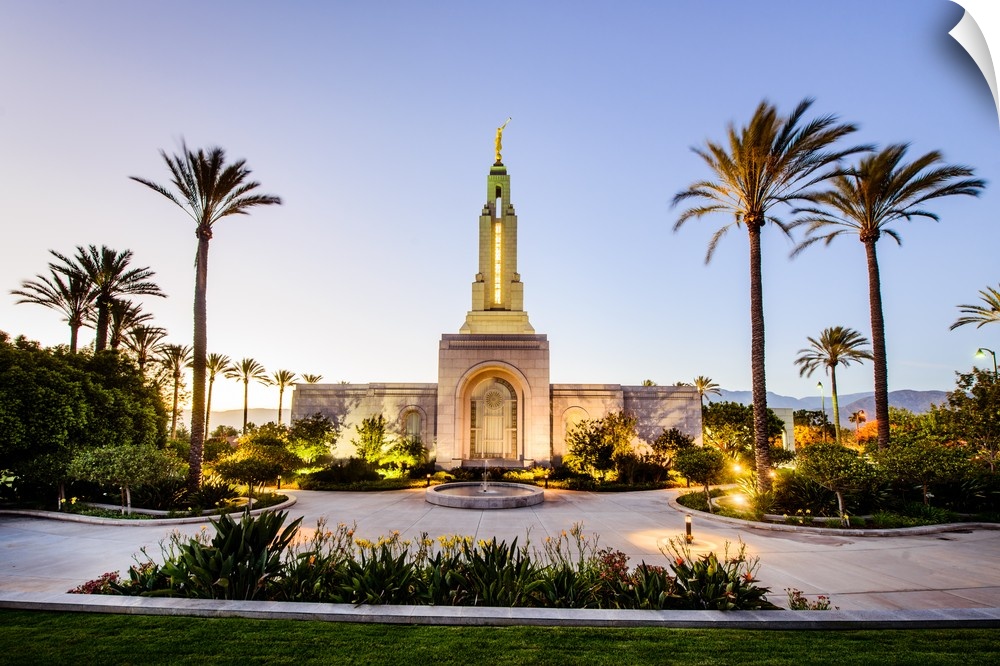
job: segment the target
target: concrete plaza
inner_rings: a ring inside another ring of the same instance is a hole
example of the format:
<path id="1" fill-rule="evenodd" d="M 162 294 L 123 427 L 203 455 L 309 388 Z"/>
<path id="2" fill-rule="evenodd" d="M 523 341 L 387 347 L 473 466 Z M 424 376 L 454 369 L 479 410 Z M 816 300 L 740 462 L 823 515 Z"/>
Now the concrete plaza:
<path id="1" fill-rule="evenodd" d="M 825 594 L 844 611 L 1000 608 L 1000 530 L 973 529 L 891 537 L 845 536 L 831 532 L 775 531 L 696 514 L 694 520 L 695 552 L 711 550 L 721 553 L 725 543 L 745 542 L 749 553 L 760 557 L 759 579 L 772 590 L 770 601 L 784 606 L 785 588 L 796 587 L 808 595 Z M 599 536 L 599 546 L 618 548 L 630 556 L 632 566 L 641 562 L 667 564 L 658 546 L 684 531 L 684 512 L 671 504 L 679 490 L 605 494 L 556 490 L 546 490 L 546 502 L 535 507 L 493 511 L 468 510 L 436 506 L 425 502 L 423 489 L 367 493 L 290 491 L 298 501 L 289 511 L 291 517 L 304 517 L 303 527 L 313 527 L 321 517 L 331 526 L 339 523 L 356 524 L 358 537 L 372 538 L 398 530 L 403 536 L 466 534 L 477 539 L 528 540 L 537 546 L 545 539 L 582 524 L 586 535 Z M 189 534 L 209 525 L 208 521 L 175 525 L 121 524 L 88 524 L 14 515 L 0 515 L 0 593 L 47 596 L 62 593 L 107 571 L 125 571 L 143 546 L 153 557 L 159 557 L 159 542 L 175 529 Z"/>

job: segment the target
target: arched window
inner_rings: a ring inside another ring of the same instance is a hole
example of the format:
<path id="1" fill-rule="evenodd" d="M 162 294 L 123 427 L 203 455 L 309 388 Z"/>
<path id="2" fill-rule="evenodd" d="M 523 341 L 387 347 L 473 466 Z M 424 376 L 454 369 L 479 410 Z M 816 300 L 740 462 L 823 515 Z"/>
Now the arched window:
<path id="1" fill-rule="evenodd" d="M 583 407 L 575 406 L 567 409 L 563 415 L 564 437 L 564 451 L 568 452 L 569 449 L 568 444 L 569 435 L 578 424 L 583 421 L 589 419 L 589 414 Z"/>
<path id="2" fill-rule="evenodd" d="M 471 420 L 470 445 L 470 457 L 474 459 L 517 458 L 517 425 L 518 413 L 517 396 L 512 385 L 502 378 L 490 378 L 481 382 L 474 391 L 471 398 L 470 412 Z"/>
<path id="3" fill-rule="evenodd" d="M 421 440 L 422 421 L 420 412 L 415 409 L 412 409 L 405 413 L 404 420 L 404 435 L 408 441 L 413 441 Z"/>

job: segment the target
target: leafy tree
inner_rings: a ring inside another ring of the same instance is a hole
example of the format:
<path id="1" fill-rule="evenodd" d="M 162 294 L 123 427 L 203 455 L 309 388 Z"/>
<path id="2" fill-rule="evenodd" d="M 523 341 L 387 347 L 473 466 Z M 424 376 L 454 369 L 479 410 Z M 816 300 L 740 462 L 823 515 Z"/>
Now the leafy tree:
<path id="1" fill-rule="evenodd" d="M 278 477 L 296 471 L 301 465 L 301 461 L 283 446 L 266 444 L 251 440 L 240 444 L 236 450 L 214 463 L 213 470 L 226 481 L 241 483 L 248 486 L 248 495 L 252 506 L 255 489 Z"/>
<path id="2" fill-rule="evenodd" d="M 131 488 L 138 485 L 154 483 L 180 475 L 183 469 L 183 463 L 168 451 L 147 444 L 136 446 L 114 446 L 85 449 L 77 453 L 69 467 L 69 474 L 73 477 L 105 485 L 115 485 L 121 487 L 122 497 L 122 513 L 131 514 Z"/>
<path id="3" fill-rule="evenodd" d="M 224 373 L 231 364 L 231 360 L 227 355 L 212 353 L 207 356 L 206 363 L 206 370 L 208 377 L 208 383 L 204 426 L 205 432 L 210 432 L 209 427 L 211 411 L 211 402 L 215 379 L 218 374 Z"/>
<path id="4" fill-rule="evenodd" d="M 360 458 L 369 464 L 374 466 L 379 464 L 387 447 L 390 443 L 387 437 L 386 428 L 386 421 L 382 413 L 374 416 L 363 419 L 361 424 L 356 426 L 357 439 L 352 439 L 352 443 L 355 447 Z"/>
<path id="5" fill-rule="evenodd" d="M 78 333 L 80 328 L 87 325 L 88 314 L 93 310 L 96 294 L 91 290 L 89 280 L 81 273 L 71 271 L 67 272 L 50 263 L 50 276 L 37 275 L 35 280 L 22 281 L 21 289 L 11 291 L 12 295 L 19 296 L 18 304 L 28 303 L 41 305 L 61 312 L 70 328 L 70 353 L 76 353 L 78 346 Z"/>
<path id="6" fill-rule="evenodd" d="M 870 342 L 858 332 L 846 327 L 836 326 L 823 329 L 818 340 L 807 336 L 810 346 L 799 350 L 795 363 L 800 367 L 800 376 L 810 377 L 817 368 L 823 367 L 831 379 L 831 389 L 834 431 L 836 444 L 841 444 L 839 407 L 836 374 L 837 365 L 847 366 L 851 363 L 873 358 L 871 351 L 862 347 Z"/>
<path id="7" fill-rule="evenodd" d="M 853 450 L 838 444 L 818 443 L 804 447 L 797 456 L 797 471 L 806 478 L 835 493 L 837 498 L 839 515 L 843 525 L 849 524 L 845 508 L 844 493 L 862 489 L 871 484 L 873 477 L 873 471 L 866 461 Z"/>
<path id="8" fill-rule="evenodd" d="M 705 442 L 734 457 L 753 455 L 755 440 L 754 430 L 755 422 L 754 407 L 728 401 L 711 403 L 706 406 L 703 418 Z M 768 408 L 765 421 L 769 449 L 768 453 L 770 458 L 770 447 L 779 441 L 784 429 L 784 423 Z"/>
<path id="9" fill-rule="evenodd" d="M 427 452 L 419 436 L 415 437 L 402 437 L 395 440 L 384 454 L 380 462 L 383 466 L 387 466 L 401 474 L 405 474 L 407 470 L 415 468 L 427 462 Z"/>
<path id="10" fill-rule="evenodd" d="M 338 429 L 335 423 L 322 414 L 317 412 L 311 416 L 293 421 L 289 431 L 290 446 L 292 451 L 307 463 L 311 463 L 322 456 L 330 453 L 339 433 Z"/>
<path id="11" fill-rule="evenodd" d="M 280 424 L 282 420 L 283 394 L 286 388 L 293 386 L 296 380 L 296 373 L 286 370 L 279 370 L 274 372 L 271 378 L 271 384 L 276 385 L 279 390 L 278 423 Z"/>
<path id="12" fill-rule="evenodd" d="M 173 392 L 170 434 L 171 439 L 176 438 L 177 430 L 177 421 L 179 413 L 179 392 L 184 368 L 191 362 L 191 348 L 185 345 L 167 344 L 159 348 L 160 363 L 170 372 L 173 379 Z"/>
<path id="13" fill-rule="evenodd" d="M 861 159 L 856 167 L 832 179 L 832 188 L 815 199 L 819 206 L 800 209 L 809 215 L 795 223 L 807 225 L 806 238 L 796 249 L 793 255 L 821 240 L 828 244 L 840 235 L 856 235 L 865 248 L 867 258 L 873 351 L 875 405 L 875 419 L 878 423 L 878 447 L 885 449 L 890 438 L 886 347 L 879 267 L 876 250 L 876 242 L 885 235 L 901 244 L 901 236 L 891 225 L 921 217 L 937 221 L 939 216 L 921 207 L 925 202 L 946 196 L 965 195 L 978 196 L 985 185 L 985 181 L 973 178 L 973 169 L 957 165 L 940 165 L 943 160 L 940 152 L 932 151 L 909 163 L 903 162 L 908 145 L 894 144 Z"/>
<path id="14" fill-rule="evenodd" d="M 93 245 L 86 247 L 78 246 L 76 255 L 72 259 L 53 251 L 51 252 L 64 263 L 57 268 L 68 276 L 75 274 L 84 276 L 88 281 L 94 294 L 97 313 L 95 351 L 103 351 L 108 345 L 111 309 L 115 300 L 127 295 L 145 295 L 165 297 L 165 295 L 151 279 L 156 274 L 149 267 L 129 268 L 133 254 L 131 250 L 120 252 L 104 246 L 99 249 Z"/>
<path id="15" fill-rule="evenodd" d="M 225 371 L 225 378 L 238 380 L 244 384 L 243 432 L 246 432 L 248 425 L 248 389 L 250 381 L 255 381 L 266 386 L 269 385 L 270 381 L 263 366 L 258 362 L 251 358 L 245 358 L 240 361 L 232 364 Z"/>
<path id="16" fill-rule="evenodd" d="M 207 353 L 207 301 L 208 252 L 214 224 L 224 217 L 247 214 L 251 208 L 264 205 L 280 204 L 281 200 L 276 196 L 254 193 L 260 184 L 249 179 L 250 172 L 243 159 L 227 165 L 224 151 L 217 147 L 194 152 L 182 143 L 182 155 L 168 156 L 164 150 L 160 153 L 172 175 L 172 190 L 148 180 L 133 176 L 132 179 L 156 191 L 181 208 L 196 224 L 197 246 L 194 306 L 192 424 L 189 484 L 194 490 L 201 485 L 201 469 L 205 428 L 204 424 Z"/>
<path id="17" fill-rule="evenodd" d="M 779 116 L 776 108 L 766 101 L 760 103 L 749 123 L 740 129 L 731 124 L 728 129 L 728 145 L 707 141 L 705 148 L 694 148 L 707 165 L 716 179 L 696 182 L 674 196 L 673 205 L 692 199 L 705 201 L 683 212 L 675 224 L 675 230 L 691 219 L 717 213 L 732 215 L 732 221 L 717 231 L 710 241 L 706 258 L 708 262 L 721 238 L 734 226 L 745 225 L 749 238 L 752 396 L 754 404 L 760 408 L 754 424 L 754 448 L 757 484 L 762 492 L 769 491 L 771 482 L 766 410 L 765 345 L 761 266 L 761 232 L 769 221 L 786 234 L 790 233 L 788 225 L 775 216 L 774 210 L 778 205 L 812 201 L 813 193 L 808 189 L 838 173 L 836 164 L 843 157 L 869 148 L 864 145 L 836 151 L 831 145 L 856 130 L 854 125 L 838 123 L 837 117 L 830 115 L 806 122 L 802 119 L 814 100 L 804 99 L 787 118 Z"/>
<path id="18" fill-rule="evenodd" d="M 694 446 L 694 439 L 682 432 L 676 428 L 664 428 L 662 432 L 651 445 L 652 455 L 652 462 L 667 469 L 671 467 L 673 457 L 680 451 Z"/>
<path id="19" fill-rule="evenodd" d="M 955 440 L 966 442 L 973 447 L 987 463 L 991 472 L 995 472 L 997 463 L 1000 458 L 1000 384 L 994 372 L 978 369 L 968 373 L 957 373 L 956 389 L 948 394 L 947 405 L 951 431 Z"/>
<path id="20" fill-rule="evenodd" d="M 220 425 L 210 434 L 214 438 L 222 438 L 235 437 L 239 435 L 239 431 L 234 427 L 226 425 Z"/>
<path id="21" fill-rule="evenodd" d="M 624 412 L 613 412 L 600 419 L 584 420 L 577 424 L 567 435 L 568 453 L 565 462 L 570 468 L 603 480 L 607 478 L 607 473 L 619 468 L 625 463 L 625 457 L 633 454 L 631 442 L 636 436 L 636 417 Z"/>
<path id="22" fill-rule="evenodd" d="M 709 487 L 711 483 L 718 481 L 725 469 L 726 461 L 725 457 L 720 450 L 709 447 L 693 447 L 679 450 L 673 465 L 681 475 L 690 480 L 703 485 L 707 504 L 712 513 L 711 497 Z"/>
<path id="23" fill-rule="evenodd" d="M 929 505 L 929 487 L 934 484 L 957 481 L 967 474 L 971 465 L 967 453 L 958 447 L 946 446 L 923 438 L 907 442 L 894 442 L 887 449 L 878 449 L 874 458 L 882 473 L 888 480 L 899 483 L 910 483 L 920 486 L 924 505 Z"/>
<path id="24" fill-rule="evenodd" d="M 968 324 L 976 324 L 977 329 L 988 323 L 1000 321 L 1000 291 L 991 287 L 986 287 L 986 289 L 979 291 L 983 305 L 969 304 L 958 305 L 962 314 L 950 327 L 950 331 Z"/>

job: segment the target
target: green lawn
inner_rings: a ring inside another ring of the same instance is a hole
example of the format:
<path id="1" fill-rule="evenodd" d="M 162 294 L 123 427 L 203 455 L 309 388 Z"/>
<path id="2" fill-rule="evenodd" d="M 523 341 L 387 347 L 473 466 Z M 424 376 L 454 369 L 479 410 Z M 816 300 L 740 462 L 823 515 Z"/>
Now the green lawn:
<path id="1" fill-rule="evenodd" d="M 7 611 L 0 611 L 0 664 L 235 664 L 239 663 L 302 664 L 356 663 L 361 664 L 510 664 L 537 663 L 566 664 L 758 664 L 1000 664 L 1000 630 L 939 630 L 808 632 L 716 630 L 507 627 L 457 627 L 350 624 L 337 623 Z"/>

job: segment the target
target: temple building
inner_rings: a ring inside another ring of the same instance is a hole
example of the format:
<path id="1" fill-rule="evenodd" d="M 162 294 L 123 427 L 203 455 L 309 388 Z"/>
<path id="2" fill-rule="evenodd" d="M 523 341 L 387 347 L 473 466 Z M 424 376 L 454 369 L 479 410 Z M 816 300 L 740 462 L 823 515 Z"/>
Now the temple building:
<path id="1" fill-rule="evenodd" d="M 638 448 L 654 440 L 666 428 L 677 428 L 701 442 L 701 402 L 695 388 L 688 386 L 624 386 L 616 384 L 551 384 L 549 338 L 535 332 L 524 309 L 524 289 L 517 263 L 518 220 L 513 203 L 510 177 L 500 157 L 500 127 L 497 133 L 496 159 L 486 179 L 486 199 L 478 220 L 478 269 L 472 287 L 471 308 L 457 334 L 443 334 L 439 343 L 438 383 L 298 384 L 293 394 L 292 419 L 300 419 L 319 412 L 342 427 L 337 454 L 346 457 L 355 453 L 350 443 L 362 419 L 382 414 L 395 435 L 421 439 L 439 468 L 484 464 L 523 467 L 558 464 L 567 451 L 566 436 L 576 423 L 625 409 L 638 418 Z"/>

